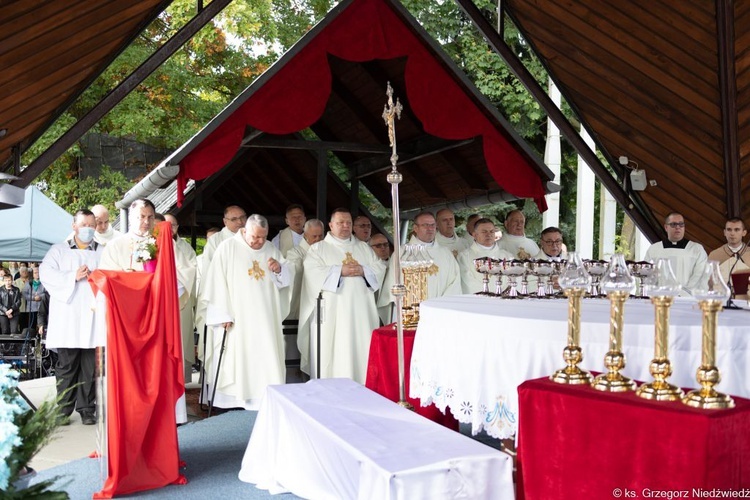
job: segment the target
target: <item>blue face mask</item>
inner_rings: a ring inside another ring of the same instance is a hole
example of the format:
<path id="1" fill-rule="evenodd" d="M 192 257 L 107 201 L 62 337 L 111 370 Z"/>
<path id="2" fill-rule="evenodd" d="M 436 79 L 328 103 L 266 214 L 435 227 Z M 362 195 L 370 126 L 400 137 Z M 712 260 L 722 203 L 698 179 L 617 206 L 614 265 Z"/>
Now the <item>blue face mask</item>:
<path id="1" fill-rule="evenodd" d="M 90 227 L 79 227 L 78 230 L 78 239 L 84 243 L 88 243 L 92 241 L 94 234 L 95 229 Z"/>

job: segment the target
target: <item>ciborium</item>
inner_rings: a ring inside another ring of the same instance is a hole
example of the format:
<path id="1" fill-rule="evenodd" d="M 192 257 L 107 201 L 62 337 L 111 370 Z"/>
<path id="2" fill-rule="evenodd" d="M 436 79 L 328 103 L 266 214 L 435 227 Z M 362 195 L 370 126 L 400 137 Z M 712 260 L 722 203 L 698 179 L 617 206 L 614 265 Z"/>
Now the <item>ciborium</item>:
<path id="1" fill-rule="evenodd" d="M 589 289 L 589 295 L 592 297 L 598 297 L 602 295 L 601 293 L 600 282 L 602 277 L 606 272 L 608 263 L 606 261 L 594 260 L 583 261 L 587 271 L 591 277 L 591 283 Z"/>
<path id="2" fill-rule="evenodd" d="M 482 291 L 474 293 L 477 295 L 491 296 L 495 294 L 492 294 L 489 290 L 489 278 L 492 259 L 488 257 L 483 257 L 474 259 L 474 263 L 476 271 L 483 274 L 483 280 L 482 278 L 483 287 Z"/>
<path id="3" fill-rule="evenodd" d="M 649 292 L 655 308 L 655 340 L 654 357 L 650 365 L 650 372 L 654 380 L 639 387 L 635 393 L 639 396 L 646 399 L 661 401 L 671 401 L 683 398 L 683 392 L 680 388 L 667 382 L 668 377 L 672 374 L 672 368 L 668 355 L 669 333 L 669 312 L 675 296 L 679 294 L 681 287 L 675 276 L 669 259 L 662 258 L 657 261 L 656 265 L 646 277 L 649 281 Z"/>
<path id="4" fill-rule="evenodd" d="M 591 384 L 595 389 L 608 392 L 622 392 L 635 389 L 635 382 L 629 378 L 624 376 L 620 372 L 626 365 L 625 355 L 622 351 L 622 341 L 624 310 L 624 305 L 629 296 L 634 284 L 634 280 L 629 272 L 623 254 L 614 254 L 611 259 L 606 271 L 601 281 L 601 288 L 606 294 L 610 301 L 610 326 L 609 349 L 605 356 L 605 365 L 608 371 L 596 377 Z"/>
<path id="5" fill-rule="evenodd" d="M 653 262 L 643 261 L 637 262 L 628 262 L 629 269 L 632 275 L 637 279 L 636 284 L 636 290 L 634 296 L 637 298 L 648 298 L 645 292 L 645 283 L 651 276 L 654 273 L 655 269 Z"/>
<path id="6" fill-rule="evenodd" d="M 510 287 L 507 293 L 507 298 L 522 298 L 517 289 L 517 279 L 526 275 L 526 262 L 522 260 L 513 259 L 515 260 L 504 261 L 502 274 L 508 277 L 510 282 Z"/>
<path id="7" fill-rule="evenodd" d="M 719 312 L 730 295 L 730 290 L 722 278 L 717 261 L 709 261 L 702 275 L 699 286 L 693 290 L 693 297 L 697 300 L 702 311 L 702 355 L 701 364 L 697 371 L 697 380 L 702 387 L 687 393 L 682 400 L 686 405 L 697 408 L 710 409 L 723 409 L 732 408 L 736 405 L 730 396 L 717 392 L 714 388 L 721 380 L 719 369 L 715 364 L 716 338 L 716 331 Z"/>
<path id="8" fill-rule="evenodd" d="M 566 267 L 559 279 L 559 283 L 568 299 L 568 332 L 567 345 L 563 351 L 563 358 L 567 365 L 550 376 L 550 380 L 557 383 L 574 385 L 591 383 L 592 377 L 590 373 L 581 369 L 578 365 L 583 359 L 583 354 L 580 344 L 580 317 L 581 299 L 586 292 L 591 280 L 579 255 L 574 252 L 569 254 Z"/>

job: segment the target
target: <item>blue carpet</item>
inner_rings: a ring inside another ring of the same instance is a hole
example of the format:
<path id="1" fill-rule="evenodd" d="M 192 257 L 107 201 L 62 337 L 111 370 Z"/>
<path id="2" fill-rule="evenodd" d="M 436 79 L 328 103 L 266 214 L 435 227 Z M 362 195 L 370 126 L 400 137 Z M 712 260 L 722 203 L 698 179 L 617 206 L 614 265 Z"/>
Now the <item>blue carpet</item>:
<path id="1" fill-rule="evenodd" d="M 292 494 L 272 495 L 238 479 L 238 475 L 243 457 L 257 413 L 253 411 L 232 411 L 214 417 L 185 425 L 177 429 L 181 456 L 188 466 L 182 471 L 189 482 L 185 485 L 172 485 L 156 490 L 151 490 L 118 498 L 192 499 L 196 498 L 249 499 L 271 499 L 286 500 L 300 498 Z M 101 489 L 103 483 L 99 476 L 99 460 L 85 458 L 39 472 L 33 483 L 59 476 L 56 489 L 66 491 L 72 500 L 90 500 L 93 494 Z"/>

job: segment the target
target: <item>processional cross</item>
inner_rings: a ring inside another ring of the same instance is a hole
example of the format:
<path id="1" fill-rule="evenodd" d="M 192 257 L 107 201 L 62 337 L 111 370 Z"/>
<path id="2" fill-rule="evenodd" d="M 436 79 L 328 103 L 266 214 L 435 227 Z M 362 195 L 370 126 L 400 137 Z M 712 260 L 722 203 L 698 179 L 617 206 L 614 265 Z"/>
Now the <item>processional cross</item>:
<path id="1" fill-rule="evenodd" d="M 392 148 L 391 163 L 395 171 L 398 156 L 396 150 L 395 118 L 400 119 L 400 115 L 403 109 L 403 107 L 398 98 L 396 99 L 396 103 L 393 102 L 393 89 L 388 81 L 387 88 L 387 92 L 388 100 L 383 112 L 382 116 L 387 126 L 388 130 L 389 143 Z"/>

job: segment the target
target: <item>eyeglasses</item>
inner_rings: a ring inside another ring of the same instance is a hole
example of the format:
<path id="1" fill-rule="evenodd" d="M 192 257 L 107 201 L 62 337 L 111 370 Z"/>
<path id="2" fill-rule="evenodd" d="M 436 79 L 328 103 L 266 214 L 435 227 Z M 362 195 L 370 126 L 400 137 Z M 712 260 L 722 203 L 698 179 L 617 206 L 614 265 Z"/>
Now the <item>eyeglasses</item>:
<path id="1" fill-rule="evenodd" d="M 386 243 L 381 243 L 369 245 L 373 248 L 385 248 L 389 247 L 389 243 L 385 242 Z"/>
<path id="2" fill-rule="evenodd" d="M 356 224 L 356 227 L 363 228 L 370 228 L 372 227 L 371 224 L 368 224 L 365 223 L 361 224 Z"/>
<path id="3" fill-rule="evenodd" d="M 233 223 L 247 220 L 247 216 L 243 215 L 244 216 L 228 218 L 225 217 L 224 219 L 230 222 L 234 222 Z"/>
<path id="4" fill-rule="evenodd" d="M 685 222 L 670 222 L 672 223 L 667 223 L 666 225 L 672 228 L 678 228 L 685 227 Z"/>
<path id="5" fill-rule="evenodd" d="M 563 244 L 563 240 L 559 239 L 557 240 L 542 240 L 542 242 L 546 244 L 560 246 Z"/>

